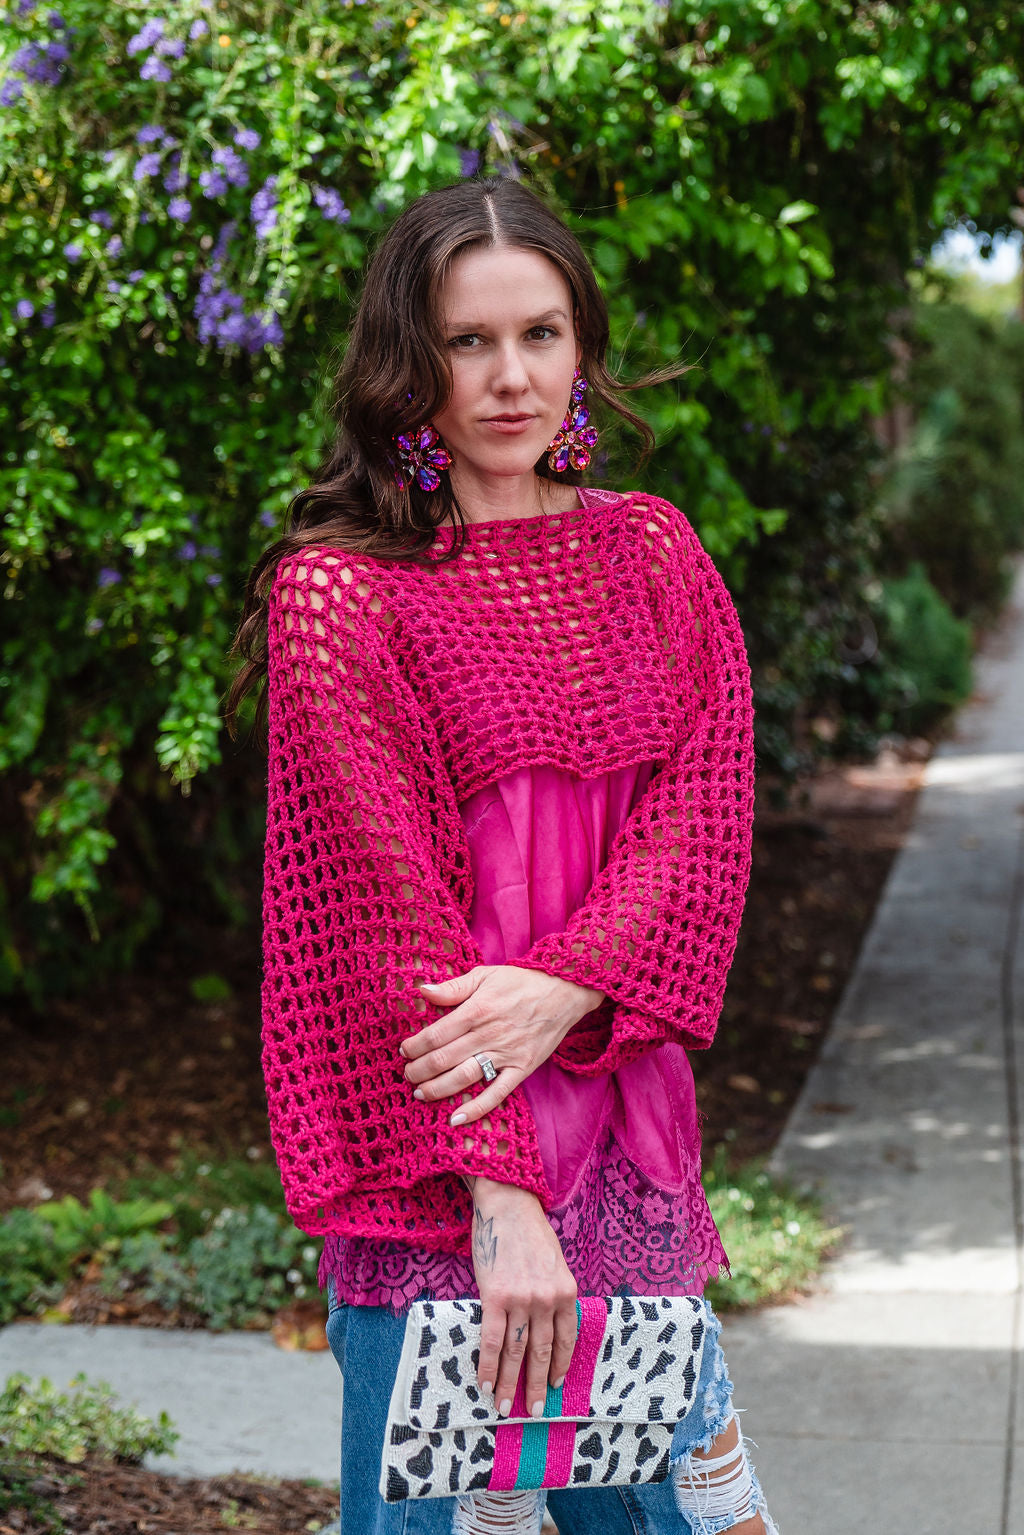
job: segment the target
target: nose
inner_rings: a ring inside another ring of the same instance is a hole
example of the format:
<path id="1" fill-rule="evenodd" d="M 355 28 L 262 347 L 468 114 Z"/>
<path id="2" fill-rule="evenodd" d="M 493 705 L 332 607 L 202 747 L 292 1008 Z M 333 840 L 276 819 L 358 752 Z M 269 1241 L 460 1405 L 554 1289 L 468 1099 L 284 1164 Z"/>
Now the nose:
<path id="1" fill-rule="evenodd" d="M 496 350 L 494 372 L 492 378 L 492 389 L 497 394 L 522 394 L 530 387 L 529 374 L 523 358 L 515 341 L 510 340 Z"/>

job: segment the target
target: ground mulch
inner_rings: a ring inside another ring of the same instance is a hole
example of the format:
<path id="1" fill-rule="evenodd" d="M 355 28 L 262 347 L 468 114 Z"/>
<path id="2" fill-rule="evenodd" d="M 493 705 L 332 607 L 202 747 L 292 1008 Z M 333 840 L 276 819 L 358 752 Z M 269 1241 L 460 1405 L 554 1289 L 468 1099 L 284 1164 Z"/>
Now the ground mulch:
<path id="1" fill-rule="evenodd" d="M 52 1457 L 35 1457 L 19 1469 L 0 1463 L 0 1535 L 58 1535 L 62 1526 L 67 1535 L 215 1535 L 223 1535 L 231 1529 L 275 1535 L 321 1531 L 338 1513 L 337 1489 L 295 1481 L 280 1481 L 236 1475 L 197 1479 L 159 1473 L 92 1455 L 78 1465 L 70 1466 Z"/>
<path id="2" fill-rule="evenodd" d="M 133 977 L 92 998 L 53 1002 L 43 1017 L 17 1012 L 0 1017 L 0 1210 L 111 1185 L 141 1161 L 172 1169 L 182 1149 L 204 1147 L 210 1156 L 246 1154 L 253 1159 L 271 1158 L 259 1057 L 258 954 L 253 941 L 218 935 L 208 962 L 233 988 L 228 1001 L 197 1003 L 170 953 L 144 977 Z M 922 742 L 884 752 L 873 765 L 830 769 L 784 798 L 779 786 L 761 782 L 756 822 L 753 872 L 741 936 L 715 1046 L 692 1056 L 708 1158 L 720 1144 L 738 1161 L 770 1151 L 813 1063 L 912 815 L 928 745 Z M 76 1471 L 82 1482 L 59 1493 L 67 1535 L 126 1535 L 147 1531 L 192 1535 L 229 1528 L 276 1531 L 316 1529 L 336 1515 L 336 1490 L 238 1477 L 188 1480 L 92 1459 Z M 71 1287 L 60 1306 L 77 1320 L 194 1327 L 199 1318 L 168 1314 L 132 1295 L 110 1298 L 87 1272 Z M 0 1535 L 54 1535 L 58 1527 L 11 1512 L 0 1513 Z M 324 1346 L 322 1330 L 308 1315 L 296 1324 L 307 1345 Z M 48 1461 L 39 1476 L 61 1482 L 70 1469 Z M 279 1319 L 281 1344 L 292 1347 L 296 1328 Z"/>

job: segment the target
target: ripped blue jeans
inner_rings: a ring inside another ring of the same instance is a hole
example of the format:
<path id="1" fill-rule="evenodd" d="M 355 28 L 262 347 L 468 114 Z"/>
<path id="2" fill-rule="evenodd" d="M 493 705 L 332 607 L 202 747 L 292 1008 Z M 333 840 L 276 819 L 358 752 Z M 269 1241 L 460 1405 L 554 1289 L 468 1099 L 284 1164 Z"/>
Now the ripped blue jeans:
<path id="1" fill-rule="evenodd" d="M 344 1379 L 340 1477 L 341 1535 L 539 1535 L 546 1508 L 561 1535 L 719 1535 L 760 1512 L 767 1535 L 778 1535 L 767 1513 L 761 1487 L 747 1459 L 741 1435 L 736 1451 L 714 1462 L 689 1459 L 695 1450 L 706 1451 L 733 1419 L 732 1386 L 719 1340 L 721 1324 L 706 1301 L 708 1337 L 693 1408 L 676 1427 L 672 1444 L 672 1470 L 665 1482 L 615 1487 L 487 1493 L 386 1503 L 379 1495 L 378 1484 L 387 1412 L 404 1336 L 405 1320 L 382 1307 L 339 1305 L 329 1280 L 327 1337 Z"/>

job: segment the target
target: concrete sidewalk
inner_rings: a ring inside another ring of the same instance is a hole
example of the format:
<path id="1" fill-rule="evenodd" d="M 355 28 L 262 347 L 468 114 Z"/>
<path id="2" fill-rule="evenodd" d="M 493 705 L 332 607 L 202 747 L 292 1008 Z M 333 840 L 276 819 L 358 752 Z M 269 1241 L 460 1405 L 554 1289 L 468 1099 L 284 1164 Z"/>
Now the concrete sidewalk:
<path id="1" fill-rule="evenodd" d="M 859 1535 L 880 1530 L 925 1535 L 1009 1535 L 1024 1530 L 1024 1391 L 1019 1368 L 1022 1327 L 1021 1083 L 1023 944 L 1019 943 L 1024 857 L 1024 579 L 1011 612 L 977 668 L 977 695 L 931 763 L 909 839 L 894 868 L 820 1061 L 811 1074 L 774 1159 L 795 1180 L 818 1185 L 851 1237 L 820 1293 L 801 1303 L 727 1321 L 724 1342 L 770 1505 L 784 1535 Z M 78 1368 L 104 1380 L 149 1415 L 166 1408 L 183 1434 L 176 1456 L 150 1459 L 153 1466 L 201 1475 L 236 1469 L 286 1476 L 337 1479 L 341 1380 L 331 1354 L 282 1354 L 267 1336 L 16 1324 L 0 1331 L 0 1380 L 16 1368 L 66 1384 Z"/>
<path id="2" fill-rule="evenodd" d="M 1024 1530 L 1024 1402 L 1020 1366 L 1022 1331 L 1021 1071 L 1024 1046 L 1024 944 L 1020 937 L 1024 878 L 1024 578 L 1010 611 L 977 666 L 975 698 L 958 718 L 956 732 L 930 762 L 910 836 L 895 864 L 847 993 L 774 1157 L 775 1168 L 823 1191 L 831 1211 L 850 1231 L 846 1250 L 827 1272 L 825 1292 L 801 1304 L 726 1322 L 724 1342 L 772 1508 L 784 1535 L 856 1535 L 883 1529 L 926 1535 L 1013 1535 Z"/>

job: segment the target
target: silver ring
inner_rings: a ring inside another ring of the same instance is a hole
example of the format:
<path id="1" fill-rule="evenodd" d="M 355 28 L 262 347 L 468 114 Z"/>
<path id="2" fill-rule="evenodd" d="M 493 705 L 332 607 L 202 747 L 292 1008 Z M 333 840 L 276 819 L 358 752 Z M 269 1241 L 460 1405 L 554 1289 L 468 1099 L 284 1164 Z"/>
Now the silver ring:
<path id="1" fill-rule="evenodd" d="M 475 1060 L 480 1064 L 483 1075 L 483 1080 L 488 1083 L 492 1081 L 497 1077 L 498 1073 L 490 1057 L 482 1053 L 473 1055 Z"/>

